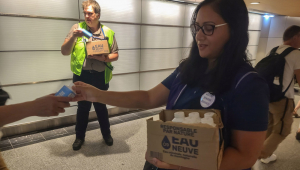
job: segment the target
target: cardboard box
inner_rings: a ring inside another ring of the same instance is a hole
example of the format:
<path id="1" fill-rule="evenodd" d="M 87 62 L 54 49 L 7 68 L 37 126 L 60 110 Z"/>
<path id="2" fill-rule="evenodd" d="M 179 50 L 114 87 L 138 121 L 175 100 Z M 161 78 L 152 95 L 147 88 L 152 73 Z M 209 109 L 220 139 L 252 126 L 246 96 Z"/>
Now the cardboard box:
<path id="1" fill-rule="evenodd" d="M 160 121 L 153 121 L 153 117 L 147 120 L 147 157 L 155 157 L 162 161 L 167 163 L 189 168 L 205 170 L 218 170 L 222 159 L 224 146 L 223 140 L 221 140 L 219 136 L 220 130 L 223 126 L 221 118 L 220 111 L 216 110 L 162 110 L 159 114 Z M 172 122 L 171 121 L 174 117 L 174 113 L 178 111 L 184 111 L 186 118 L 190 112 L 199 112 L 201 118 L 203 118 L 205 113 L 210 112 L 214 112 L 216 113 L 213 118 L 216 125 L 216 128 L 206 124 L 187 124 Z"/>
<path id="2" fill-rule="evenodd" d="M 87 42 L 86 45 L 87 54 L 89 55 L 100 54 L 109 54 L 110 52 L 108 42 L 107 40 L 100 40 L 102 41 L 97 41 Z"/>

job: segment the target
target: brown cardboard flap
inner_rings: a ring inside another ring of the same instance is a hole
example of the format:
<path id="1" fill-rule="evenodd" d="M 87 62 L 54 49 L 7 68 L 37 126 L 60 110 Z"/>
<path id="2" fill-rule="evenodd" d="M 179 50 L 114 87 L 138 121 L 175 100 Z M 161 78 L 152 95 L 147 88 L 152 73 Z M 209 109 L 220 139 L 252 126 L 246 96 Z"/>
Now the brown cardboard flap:
<path id="1" fill-rule="evenodd" d="M 165 110 L 164 109 L 160 111 L 162 112 L 159 113 L 159 120 L 161 120 L 165 122 L 166 120 L 165 114 L 163 114 Z M 172 117 L 172 119 L 173 119 L 173 118 Z"/>
<path id="2" fill-rule="evenodd" d="M 223 141 L 221 146 L 220 149 L 218 157 L 218 170 L 220 167 L 223 156 L 224 148 L 224 141 Z"/>
<path id="3" fill-rule="evenodd" d="M 152 120 L 153 122 L 153 117 L 152 117 L 148 119 L 147 120 L 147 121 Z"/>
<path id="4" fill-rule="evenodd" d="M 167 123 L 171 125 L 174 124 L 172 125 L 177 126 L 175 125 L 180 126 L 182 125 L 187 126 L 185 125 L 190 126 L 195 128 L 196 127 L 210 128 L 215 129 L 216 127 L 211 126 L 211 125 L 199 123 L 200 124 L 188 124 L 177 122 L 167 121 L 164 123 Z"/>

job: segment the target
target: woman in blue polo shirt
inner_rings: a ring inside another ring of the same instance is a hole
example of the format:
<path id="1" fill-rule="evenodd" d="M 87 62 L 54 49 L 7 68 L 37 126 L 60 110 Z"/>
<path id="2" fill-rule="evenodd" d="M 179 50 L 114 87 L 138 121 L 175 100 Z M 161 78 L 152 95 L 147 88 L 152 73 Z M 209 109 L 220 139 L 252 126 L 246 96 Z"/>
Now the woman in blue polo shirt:
<path id="1" fill-rule="evenodd" d="M 245 3 L 241 0 L 205 0 L 197 6 L 192 17 L 191 31 L 194 39 L 192 45 L 189 57 L 181 62 L 178 68 L 160 84 L 148 91 L 116 92 L 111 92 L 101 91 L 81 82 L 76 82 L 74 89 L 78 94 L 75 100 L 88 100 L 92 102 L 99 102 L 122 107 L 131 108 L 154 108 L 162 105 L 167 104 L 167 109 L 208 109 L 212 108 L 221 110 L 222 118 L 224 125 L 223 131 L 225 144 L 225 148 L 220 170 L 244 169 L 251 168 L 259 157 L 265 137 L 268 124 L 268 112 L 269 94 L 267 85 L 263 79 L 255 72 L 247 58 L 246 49 L 249 41 L 248 34 L 248 12 Z M 179 169 L 184 170 L 189 168 L 172 165 L 162 162 L 155 158 L 148 158 L 143 170 L 154 169 Z M 206 103 L 200 98 L 209 96 L 215 99 L 210 102 Z"/>

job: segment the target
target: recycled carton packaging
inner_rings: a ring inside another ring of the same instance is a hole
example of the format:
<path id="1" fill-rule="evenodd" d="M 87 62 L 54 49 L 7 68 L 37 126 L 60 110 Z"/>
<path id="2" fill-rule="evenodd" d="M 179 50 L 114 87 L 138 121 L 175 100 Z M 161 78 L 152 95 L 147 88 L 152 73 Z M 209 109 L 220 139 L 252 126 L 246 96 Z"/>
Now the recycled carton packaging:
<path id="1" fill-rule="evenodd" d="M 107 40 L 100 40 L 102 41 L 97 41 L 87 42 L 86 45 L 87 54 L 89 55 L 100 54 L 109 54 L 110 52 Z"/>
<path id="2" fill-rule="evenodd" d="M 147 156 L 151 157 L 155 157 L 164 162 L 184 167 L 205 170 L 218 170 L 222 159 L 224 144 L 221 136 L 219 136 L 223 126 L 219 110 L 162 110 L 159 115 L 160 120 L 156 121 L 151 118 L 147 120 Z M 216 128 L 206 124 L 187 124 L 172 122 L 174 117 L 174 113 L 180 111 L 184 111 L 186 118 L 190 112 L 199 112 L 200 117 L 204 118 L 204 113 L 211 112 L 217 113 L 213 117 Z"/>

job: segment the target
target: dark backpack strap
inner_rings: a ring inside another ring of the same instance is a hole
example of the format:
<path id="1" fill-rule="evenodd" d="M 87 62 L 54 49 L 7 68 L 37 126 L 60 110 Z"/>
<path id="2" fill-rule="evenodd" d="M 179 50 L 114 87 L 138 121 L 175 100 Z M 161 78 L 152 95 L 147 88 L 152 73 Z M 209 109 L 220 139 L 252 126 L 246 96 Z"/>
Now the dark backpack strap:
<path id="1" fill-rule="evenodd" d="M 285 91 L 283 93 L 285 94 L 288 90 L 289 89 L 291 84 L 292 84 L 294 78 L 293 77 L 289 85 Z"/>
<path id="2" fill-rule="evenodd" d="M 279 47 L 278 45 L 277 47 L 275 47 L 271 50 L 270 54 L 275 54 L 277 50 Z"/>
<path id="3" fill-rule="evenodd" d="M 6 105 L 5 104 L 8 98 L 9 99 L 10 98 L 8 93 L 2 89 L 1 85 L 0 88 L 0 106 Z"/>
<path id="4" fill-rule="evenodd" d="M 281 56 L 285 58 L 288 54 L 295 50 L 295 48 L 291 47 L 289 47 L 283 51 L 280 55 Z M 289 85 L 285 91 L 283 93 L 285 94 L 288 90 L 293 80 L 293 77 Z M 281 81 L 279 81 L 281 86 L 283 86 L 282 82 L 283 84 L 283 80 L 280 80 Z M 282 79 L 283 79 L 283 75 L 282 74 Z"/>
<path id="5" fill-rule="evenodd" d="M 283 57 L 285 57 L 291 52 L 296 49 L 292 47 L 289 47 L 283 51 L 280 55 Z"/>

